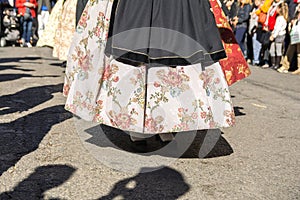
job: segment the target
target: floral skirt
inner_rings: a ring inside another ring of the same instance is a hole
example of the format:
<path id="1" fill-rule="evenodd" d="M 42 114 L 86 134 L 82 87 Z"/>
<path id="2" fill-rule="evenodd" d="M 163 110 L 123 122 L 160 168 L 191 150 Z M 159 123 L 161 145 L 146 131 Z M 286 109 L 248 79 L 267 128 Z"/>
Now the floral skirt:
<path id="1" fill-rule="evenodd" d="M 56 31 L 58 27 L 59 21 L 60 23 L 60 18 L 63 6 L 63 4 L 64 0 L 58 0 L 53 8 L 51 13 L 49 17 L 48 23 L 46 25 L 42 35 L 39 39 L 36 46 L 41 47 L 45 46 L 54 47 L 54 40 Z"/>
<path id="2" fill-rule="evenodd" d="M 151 68 L 146 64 L 138 66 L 123 63 L 105 55 L 105 49 L 108 36 L 111 15 L 112 1 L 108 0 L 102 1 L 89 1 L 84 11 L 71 44 L 68 56 L 64 89 L 64 93 L 67 97 L 65 108 L 76 115 L 88 121 L 94 121 L 127 131 L 131 131 L 143 133 L 163 133 L 216 128 L 232 126 L 235 118 L 229 91 L 223 72 L 218 62 L 204 68 L 201 63 L 185 66 L 164 66 Z"/>
<path id="3" fill-rule="evenodd" d="M 53 52 L 53 56 L 58 58 L 59 60 L 63 60 L 63 61 L 67 60 L 67 56 L 72 40 L 72 36 L 74 35 L 75 29 L 75 16 L 77 0 L 65 0 L 64 4 L 63 5 L 62 11 L 60 15 L 58 26 L 55 33 L 54 44 Z"/>

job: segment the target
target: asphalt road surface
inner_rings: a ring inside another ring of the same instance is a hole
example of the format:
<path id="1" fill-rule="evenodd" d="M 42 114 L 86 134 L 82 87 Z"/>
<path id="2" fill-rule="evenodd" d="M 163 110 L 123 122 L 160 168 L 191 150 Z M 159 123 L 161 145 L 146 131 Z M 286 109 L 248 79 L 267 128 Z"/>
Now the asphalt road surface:
<path id="1" fill-rule="evenodd" d="M 98 153 L 91 152 L 90 144 L 82 142 L 87 135 L 79 130 L 87 128 L 78 122 L 76 118 L 64 110 L 65 99 L 61 93 L 64 74 L 64 69 L 59 61 L 51 57 L 51 50 L 47 48 L 19 48 L 7 47 L 0 50 L 0 199 L 19 199 L 24 200 L 47 199 L 68 199 L 72 200 L 99 199 L 160 199 L 180 199 L 199 200 L 214 199 L 263 200 L 274 199 L 283 200 L 300 199 L 300 75 L 280 74 L 273 70 L 251 67 L 252 75 L 230 87 L 236 115 L 236 126 L 222 130 L 221 135 L 199 131 L 190 146 L 180 158 L 171 155 L 153 156 L 138 156 L 131 160 L 126 158 L 139 152 L 140 146 L 132 146 L 127 135 L 118 130 L 107 127 L 100 128 L 105 132 L 93 141 L 100 142 L 103 135 L 109 136 L 114 145 L 99 145 Z M 211 141 L 215 141 L 213 147 L 205 154 L 198 153 Z M 151 140 L 149 144 L 151 148 L 156 149 L 165 146 L 155 140 Z M 92 135 L 93 131 L 96 126 L 88 129 Z M 160 169 L 148 168 L 163 165 Z M 111 164 L 107 164 L 111 158 L 115 159 Z M 149 167 L 144 162 L 149 162 Z M 138 173 L 148 171 L 148 173 Z"/>

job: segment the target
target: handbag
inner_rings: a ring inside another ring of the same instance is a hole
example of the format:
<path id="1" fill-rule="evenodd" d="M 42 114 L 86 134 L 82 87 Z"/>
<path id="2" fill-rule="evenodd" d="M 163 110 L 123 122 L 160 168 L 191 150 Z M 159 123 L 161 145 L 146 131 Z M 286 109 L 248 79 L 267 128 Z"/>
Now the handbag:
<path id="1" fill-rule="evenodd" d="M 293 46 L 293 44 L 297 44 L 300 43 L 300 25 L 299 20 L 292 28 L 291 33 L 290 31 L 290 36 L 291 42 L 290 42 Z"/>
<path id="2" fill-rule="evenodd" d="M 258 40 L 263 46 L 268 46 L 270 44 L 270 40 L 271 32 L 269 31 L 262 30 L 260 37 Z"/>
<path id="3" fill-rule="evenodd" d="M 267 14 L 263 12 L 260 12 L 259 16 L 258 17 L 258 23 L 264 24 L 267 18 Z"/>

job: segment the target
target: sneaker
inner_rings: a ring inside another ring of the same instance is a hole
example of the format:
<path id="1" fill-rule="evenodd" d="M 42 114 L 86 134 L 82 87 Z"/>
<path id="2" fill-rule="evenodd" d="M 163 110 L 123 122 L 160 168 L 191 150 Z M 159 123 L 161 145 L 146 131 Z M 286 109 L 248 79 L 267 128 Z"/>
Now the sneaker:
<path id="1" fill-rule="evenodd" d="M 32 46 L 30 42 L 27 42 L 26 45 L 28 48 L 31 48 Z"/>
<path id="2" fill-rule="evenodd" d="M 280 73 L 288 73 L 288 70 L 283 67 L 280 67 L 280 68 L 276 70 Z"/>
<path id="3" fill-rule="evenodd" d="M 261 67 L 264 68 L 269 68 L 269 64 L 265 64 Z"/>
<path id="4" fill-rule="evenodd" d="M 23 38 L 19 40 L 20 47 L 24 47 L 25 41 Z"/>

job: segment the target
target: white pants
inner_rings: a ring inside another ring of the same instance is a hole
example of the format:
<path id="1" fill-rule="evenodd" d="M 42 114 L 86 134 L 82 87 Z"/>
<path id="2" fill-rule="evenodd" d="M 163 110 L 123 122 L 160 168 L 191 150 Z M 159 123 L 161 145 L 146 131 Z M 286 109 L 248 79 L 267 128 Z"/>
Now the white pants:
<path id="1" fill-rule="evenodd" d="M 38 15 L 38 35 L 40 39 L 42 35 L 44 30 L 49 18 L 49 11 L 41 11 L 41 14 Z"/>

